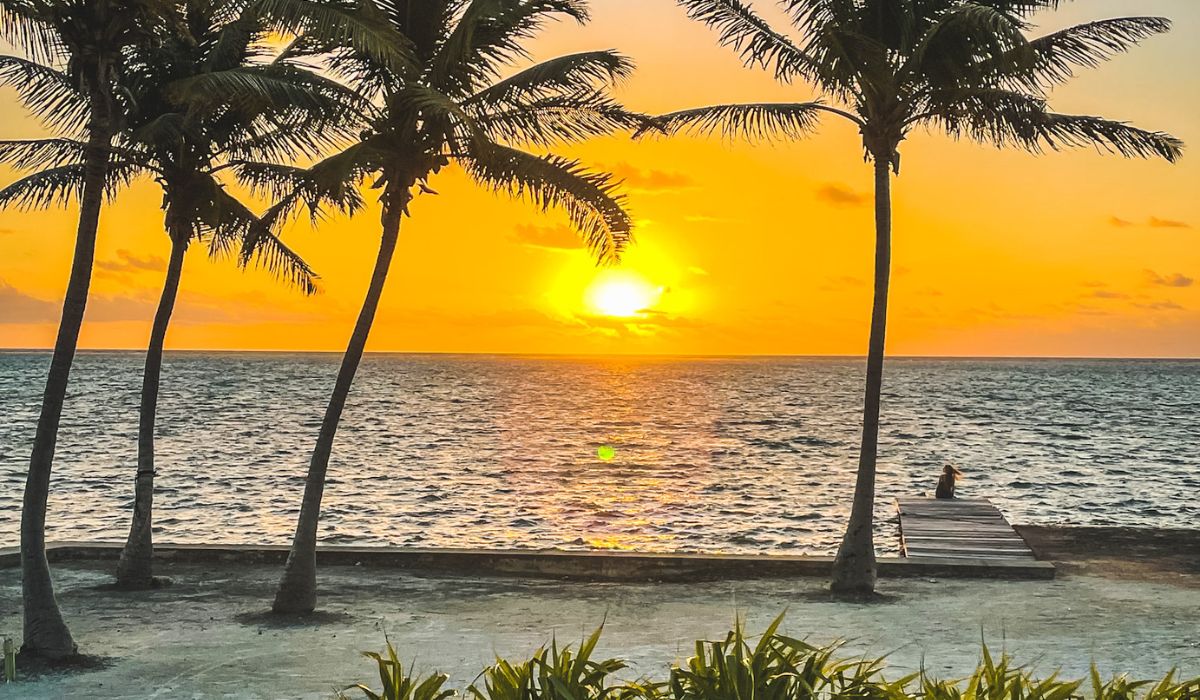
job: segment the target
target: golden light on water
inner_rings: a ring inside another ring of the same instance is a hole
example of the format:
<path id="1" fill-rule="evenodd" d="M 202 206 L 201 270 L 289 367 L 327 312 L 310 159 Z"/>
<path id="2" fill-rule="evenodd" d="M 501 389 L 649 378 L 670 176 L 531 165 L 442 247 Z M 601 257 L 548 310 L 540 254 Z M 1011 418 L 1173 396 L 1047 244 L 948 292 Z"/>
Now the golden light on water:
<path id="1" fill-rule="evenodd" d="M 589 310 L 598 315 L 620 318 L 630 318 L 643 314 L 657 303 L 662 295 L 664 289 L 655 286 L 636 273 L 628 270 L 605 270 L 598 274 L 585 293 L 585 302 Z"/>

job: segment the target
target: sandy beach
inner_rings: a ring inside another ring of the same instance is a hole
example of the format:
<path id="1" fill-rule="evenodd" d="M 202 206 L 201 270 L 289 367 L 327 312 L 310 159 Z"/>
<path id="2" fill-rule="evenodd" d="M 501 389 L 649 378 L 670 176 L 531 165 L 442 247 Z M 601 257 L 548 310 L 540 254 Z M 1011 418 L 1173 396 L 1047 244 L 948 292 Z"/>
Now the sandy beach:
<path id="1" fill-rule="evenodd" d="M 82 647 L 109 658 L 103 669 L 50 676 L 18 686 L 14 697 L 152 698 L 159 697 L 328 698 L 334 687 L 372 678 L 374 670 L 357 652 L 381 648 L 387 633 L 405 659 L 450 674 L 453 685 L 463 689 L 495 655 L 524 656 L 556 634 L 560 641 L 574 640 L 605 620 L 602 652 L 630 660 L 628 676 L 664 676 L 669 663 L 688 657 L 693 639 L 719 635 L 741 614 L 751 630 L 760 629 L 786 608 L 788 633 L 821 642 L 847 639 L 847 654 L 889 655 L 894 675 L 922 667 L 945 678 L 965 674 L 977 662 L 981 636 L 995 649 L 1009 649 L 1040 672 L 1081 675 L 1094 660 L 1103 671 L 1153 676 L 1178 666 L 1184 673 L 1200 674 L 1200 592 L 1200 532 L 1158 531 L 1020 528 L 1038 550 L 1056 560 L 1062 571 L 1057 580 L 1033 582 L 932 579 L 884 580 L 879 587 L 887 602 L 861 605 L 831 602 L 823 579 L 684 583 L 589 583 L 523 579 L 425 576 L 371 567 L 326 567 L 321 573 L 322 613 L 314 620 L 284 626 L 262 617 L 280 570 L 274 566 L 169 563 L 161 568 L 175 585 L 140 595 L 106 590 L 112 562 L 65 562 L 55 566 L 60 600 Z M 0 570 L 5 629 L 17 623 L 19 569 Z"/>

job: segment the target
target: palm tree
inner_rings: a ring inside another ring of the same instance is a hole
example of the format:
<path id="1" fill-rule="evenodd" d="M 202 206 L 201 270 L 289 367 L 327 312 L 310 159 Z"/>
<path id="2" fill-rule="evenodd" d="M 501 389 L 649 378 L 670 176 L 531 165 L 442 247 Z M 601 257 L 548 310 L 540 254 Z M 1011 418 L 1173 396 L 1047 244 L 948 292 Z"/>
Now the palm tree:
<path id="1" fill-rule="evenodd" d="M 827 100 L 788 103 L 724 104 L 674 112 L 658 118 L 666 132 L 723 133 L 728 136 L 798 138 L 812 132 L 823 115 L 848 120 L 861 132 L 865 156 L 874 168 L 876 242 L 874 299 L 868 352 L 860 454 L 851 516 L 833 568 L 832 591 L 849 596 L 873 593 L 876 577 L 873 532 L 875 478 L 891 252 L 891 175 L 900 173 L 899 145 L 914 128 L 921 127 L 1004 147 L 1015 146 L 1035 153 L 1075 146 L 1093 146 L 1128 157 L 1160 157 L 1172 162 L 1181 156 L 1182 143 L 1173 137 L 1097 117 L 1060 114 L 1050 110 L 1045 97 L 1048 89 L 1071 78 L 1077 68 L 1092 67 L 1148 37 L 1169 30 L 1169 20 L 1153 17 L 1127 17 L 1090 22 L 1031 39 L 1026 36 L 1036 11 L 1057 7 L 1059 0 L 781 0 L 799 39 L 774 29 L 743 0 L 676 0 L 691 17 L 717 30 L 721 43 L 737 50 L 745 66 L 769 69 L 780 83 L 788 84 L 798 78 L 811 82 Z"/>
<path id="2" fill-rule="evenodd" d="M 315 275 L 303 260 L 272 234 L 274 208 L 262 219 L 226 190 L 218 176 L 230 164 L 289 153 L 315 155 L 348 140 L 358 112 L 354 94 L 332 80 L 315 75 L 300 62 L 305 57 L 295 42 L 272 58 L 263 43 L 273 23 L 254 3 L 239 5 L 212 0 L 189 0 L 177 6 L 176 30 L 132 55 L 126 81 L 133 105 L 127 127 L 117 139 L 121 159 L 158 180 L 164 193 L 165 229 L 172 244 L 166 274 L 146 353 L 140 409 L 134 508 L 129 534 L 116 570 L 118 588 L 141 589 L 152 586 L 152 518 L 155 424 L 164 341 L 175 303 L 187 249 L 192 242 L 207 239 L 210 256 L 220 256 L 254 241 L 253 258 L 308 295 L 316 292 Z"/>
<path id="3" fill-rule="evenodd" d="M 364 11 L 376 25 L 390 27 L 404 37 L 414 62 L 407 68 L 388 67 L 354 49 L 336 51 L 330 68 L 376 105 L 368 115 L 368 126 L 354 145 L 304 171 L 286 167 L 246 166 L 239 173 L 280 197 L 300 191 L 309 206 L 333 199 L 352 211 L 362 206 L 356 186 L 368 178 L 379 191 L 382 207 L 380 248 L 366 296 L 344 356 L 310 462 L 300 515 L 287 563 L 272 609 L 278 613 L 308 613 L 316 606 L 315 551 L 319 512 L 327 468 L 339 420 L 369 334 L 397 242 L 401 224 L 416 191 L 430 193 L 429 178 L 455 161 L 481 186 L 531 201 L 542 208 L 561 207 L 600 261 L 614 261 L 629 238 L 632 226 L 610 175 L 585 170 L 578 162 L 555 156 L 537 156 L 519 149 L 520 145 L 546 146 L 644 124 L 609 98 L 603 86 L 630 73 L 630 61 L 610 51 L 583 52 L 548 60 L 503 79 L 496 78 L 509 62 L 526 55 L 521 43 L 555 15 L 586 21 L 587 14 L 584 0 L 398 0 L 386 3 L 363 3 Z"/>
<path id="4" fill-rule="evenodd" d="M 48 125 L 71 137 L 83 136 L 80 162 L 54 167 L 29 176 L 0 191 L 0 207 L 12 203 L 33 207 L 79 200 L 80 210 L 72 266 L 36 431 L 24 496 L 21 529 L 22 584 L 24 615 L 23 652 L 56 660 L 76 654 L 76 646 L 57 604 L 45 551 L 45 518 L 58 428 L 89 290 L 100 210 L 106 187 L 112 187 L 122 174 L 110 170 L 110 144 L 121 123 L 123 106 L 116 88 L 126 50 L 154 25 L 158 3 L 151 0 L 1 0 L 0 5 L 0 37 L 24 51 L 28 57 L 0 56 L 0 81 L 15 88 L 24 103 Z M 55 147 L 52 141 L 0 142 L 0 162 L 20 162 L 28 153 Z"/>

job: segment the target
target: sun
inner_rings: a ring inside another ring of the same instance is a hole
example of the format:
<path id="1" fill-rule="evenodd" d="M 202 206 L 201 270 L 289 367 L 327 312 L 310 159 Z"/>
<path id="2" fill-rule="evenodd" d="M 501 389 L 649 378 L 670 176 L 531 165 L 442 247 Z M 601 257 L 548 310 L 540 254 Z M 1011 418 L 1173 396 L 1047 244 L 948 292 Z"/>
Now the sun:
<path id="1" fill-rule="evenodd" d="M 598 315 L 622 318 L 636 317 L 655 304 L 661 296 L 662 289 L 654 286 L 633 272 L 615 270 L 602 272 L 585 291 L 585 299 L 588 307 Z"/>

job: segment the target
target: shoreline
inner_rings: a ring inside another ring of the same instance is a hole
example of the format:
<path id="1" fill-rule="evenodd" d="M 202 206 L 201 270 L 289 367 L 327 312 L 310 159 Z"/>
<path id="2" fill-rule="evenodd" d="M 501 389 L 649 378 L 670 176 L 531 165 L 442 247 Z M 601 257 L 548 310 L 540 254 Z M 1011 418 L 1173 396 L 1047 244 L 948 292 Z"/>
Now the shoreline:
<path id="1" fill-rule="evenodd" d="M 470 549 L 326 545 L 318 549 L 321 566 L 362 566 L 435 575 L 466 575 L 482 577 L 525 577 L 560 580 L 636 582 L 641 581 L 696 581 L 745 580 L 827 576 L 833 559 L 828 556 L 634 552 L 604 550 Z M 1200 588 L 1200 529 L 1027 525 L 1016 524 L 1013 529 L 1031 546 L 1038 560 L 1035 565 L 957 560 L 911 560 L 900 557 L 879 557 L 880 578 L 907 578 L 912 577 L 1050 579 L 1058 572 L 1149 582 L 1175 583 Z M 163 564 L 219 563 L 224 566 L 282 564 L 289 549 L 284 545 L 211 544 L 207 545 L 174 545 L 162 543 L 156 546 L 156 559 Z M 95 542 L 49 543 L 48 556 L 52 564 L 115 561 L 121 543 Z M 0 548 L 0 569 L 19 567 L 19 548 Z"/>

